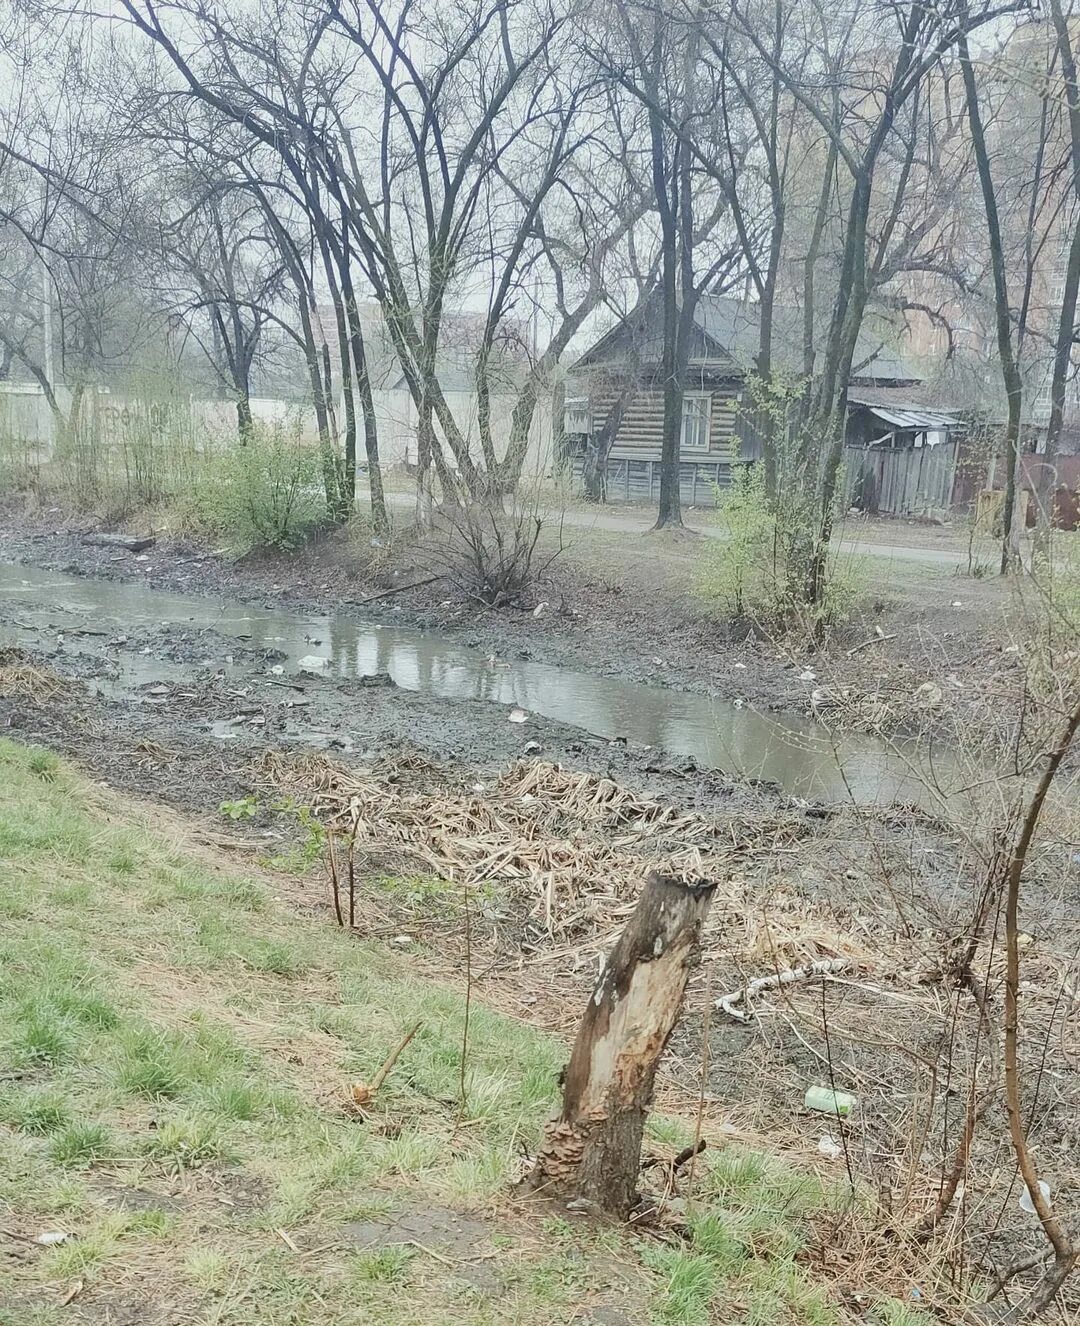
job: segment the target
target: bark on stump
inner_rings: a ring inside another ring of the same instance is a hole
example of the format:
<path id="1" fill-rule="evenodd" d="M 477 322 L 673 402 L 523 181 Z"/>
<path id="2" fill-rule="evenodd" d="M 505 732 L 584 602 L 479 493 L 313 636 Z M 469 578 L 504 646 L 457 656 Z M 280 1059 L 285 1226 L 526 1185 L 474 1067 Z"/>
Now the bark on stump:
<path id="1" fill-rule="evenodd" d="M 643 1129 L 651 1103 L 657 1065 L 676 1022 L 700 943 L 701 929 L 716 887 L 715 882 L 682 880 L 650 873 L 638 902 L 597 983 L 584 1014 L 565 1075 L 561 1112 L 546 1126 L 543 1146 L 526 1184 L 529 1190 L 561 1199 L 584 1199 L 617 1218 L 626 1218 L 636 1201 Z"/>

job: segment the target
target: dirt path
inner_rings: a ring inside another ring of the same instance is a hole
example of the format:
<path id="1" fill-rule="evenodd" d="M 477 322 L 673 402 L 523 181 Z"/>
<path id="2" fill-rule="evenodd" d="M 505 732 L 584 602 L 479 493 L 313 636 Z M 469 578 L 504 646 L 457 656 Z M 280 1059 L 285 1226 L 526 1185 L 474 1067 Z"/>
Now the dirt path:
<path id="1" fill-rule="evenodd" d="M 864 556 L 896 562 L 916 562 L 951 570 L 963 565 L 966 555 L 962 539 L 950 531 L 934 529 L 915 542 L 904 542 L 902 537 L 891 535 L 876 525 L 874 529 L 883 539 L 843 538 L 837 541 L 837 549 L 842 556 Z M 535 513 L 550 524 L 560 524 L 573 529 L 642 536 L 650 532 L 654 516 L 632 507 L 624 514 L 612 509 L 545 508 L 541 506 Z M 706 538 L 724 540 L 729 536 L 708 514 L 691 511 L 686 514 L 687 527 L 694 533 Z M 415 506 L 415 495 L 405 492 L 391 492 L 385 495 L 388 503 L 400 510 L 412 510 Z"/>

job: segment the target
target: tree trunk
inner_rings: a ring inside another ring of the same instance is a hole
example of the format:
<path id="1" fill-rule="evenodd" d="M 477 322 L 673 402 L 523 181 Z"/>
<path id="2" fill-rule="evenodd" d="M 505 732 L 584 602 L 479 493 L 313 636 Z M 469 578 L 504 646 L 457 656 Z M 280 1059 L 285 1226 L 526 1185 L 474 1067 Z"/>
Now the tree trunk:
<path id="1" fill-rule="evenodd" d="M 637 362 L 636 355 L 631 361 L 630 372 L 613 401 L 600 428 L 589 437 L 583 468 L 583 483 L 584 495 L 587 501 L 601 503 L 606 502 L 606 465 L 609 454 L 626 412 L 636 392 L 637 383 L 636 378 Z"/>
<path id="2" fill-rule="evenodd" d="M 1008 414 L 1005 439 L 1006 465 L 1006 483 L 1002 530 L 1001 575 L 1009 573 L 1016 566 L 1018 545 L 1014 529 L 1020 422 L 1022 401 L 1022 379 L 1014 345 L 1002 233 L 990 160 L 978 98 L 976 76 L 971 62 L 966 35 L 962 35 L 957 44 L 964 81 L 972 143 L 983 199 L 995 295 L 995 316 L 998 351 L 1008 404 Z"/>
<path id="3" fill-rule="evenodd" d="M 529 1190 L 562 1199 L 584 1199 L 616 1218 L 626 1218 L 636 1201 L 643 1131 L 651 1102 L 657 1065 L 677 1020 L 693 963 L 699 951 L 701 931 L 716 885 L 707 881 L 689 881 L 650 873 L 635 909 L 608 960 L 586 1008 L 565 1075 L 561 1112 L 547 1127 L 541 1152 L 527 1181 Z"/>
<path id="4" fill-rule="evenodd" d="M 1062 304 L 1059 315 L 1051 389 L 1051 409 L 1042 464 L 1037 471 L 1037 505 L 1034 559 L 1045 565 L 1050 563 L 1049 532 L 1053 523 L 1056 483 L 1055 456 L 1063 427 L 1067 377 L 1070 369 L 1075 333 L 1077 301 L 1080 290 L 1080 225 L 1073 230 L 1067 262 Z M 1080 200 L 1080 87 L 1077 80 L 1077 69 L 1068 22 L 1063 14 L 1061 0 L 1050 0 L 1049 7 L 1062 66 L 1068 112 L 1073 200 Z"/>
<path id="5" fill-rule="evenodd" d="M 683 384 L 678 365 L 680 312 L 678 299 L 680 182 L 677 143 L 671 148 L 670 163 L 665 140 L 665 127 L 661 115 L 650 106 L 651 161 L 653 186 L 660 221 L 662 256 L 662 312 L 663 344 L 661 370 L 663 397 L 663 419 L 661 448 L 659 508 L 654 530 L 682 526 L 679 475 Z M 653 55 L 659 65 L 660 30 L 658 19 Z"/>
<path id="6" fill-rule="evenodd" d="M 254 429 L 253 417 L 249 397 L 245 389 L 239 387 L 236 402 L 236 408 L 239 444 L 244 447 L 251 440 Z"/>
<path id="7" fill-rule="evenodd" d="M 344 273 L 343 286 L 346 296 L 346 313 L 349 326 L 350 340 L 363 420 L 365 453 L 368 466 L 370 504 L 373 530 L 380 535 L 390 529 L 381 474 L 376 414 L 361 321 L 350 274 Z M 356 462 L 355 445 L 352 456 L 346 455 L 345 484 L 350 511 L 355 503 L 355 482 Z"/>
<path id="8" fill-rule="evenodd" d="M 338 479 L 327 409 L 326 388 L 311 316 L 312 299 L 308 291 L 301 289 L 299 293 L 298 305 L 301 321 L 305 359 L 308 370 L 319 441 L 319 450 L 325 500 L 328 518 L 332 519 L 339 502 Z"/>

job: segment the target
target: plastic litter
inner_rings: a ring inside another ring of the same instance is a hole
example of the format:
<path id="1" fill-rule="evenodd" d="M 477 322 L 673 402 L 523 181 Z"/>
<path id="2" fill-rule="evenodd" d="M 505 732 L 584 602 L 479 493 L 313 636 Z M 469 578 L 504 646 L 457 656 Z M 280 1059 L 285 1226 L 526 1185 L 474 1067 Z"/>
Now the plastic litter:
<path id="1" fill-rule="evenodd" d="M 836 1116 L 845 1117 L 849 1116 L 859 1103 L 857 1097 L 848 1093 L 821 1086 L 811 1086 L 807 1089 L 804 1099 L 804 1104 L 807 1109 Z"/>
<path id="2" fill-rule="evenodd" d="M 1037 1213 L 1029 1188 L 1025 1185 L 1019 1200 L 1019 1206 L 1025 1212 L 1033 1215 Z M 1049 1205 L 1051 1194 L 1051 1186 L 1046 1182 L 1040 1179 L 1039 1184 L 1040 1194 Z"/>

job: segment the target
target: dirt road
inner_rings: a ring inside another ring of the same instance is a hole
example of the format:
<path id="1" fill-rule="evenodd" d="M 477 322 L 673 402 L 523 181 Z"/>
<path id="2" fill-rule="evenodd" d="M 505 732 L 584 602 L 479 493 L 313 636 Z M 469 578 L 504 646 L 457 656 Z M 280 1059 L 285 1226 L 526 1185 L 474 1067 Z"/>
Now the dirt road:
<path id="1" fill-rule="evenodd" d="M 867 556 L 888 561 L 921 563 L 951 570 L 964 564 L 966 554 L 959 539 L 949 531 L 933 531 L 938 538 L 937 545 L 925 542 L 907 544 L 843 538 L 836 545 L 842 556 Z M 634 508 L 623 514 L 612 508 L 594 509 L 539 507 L 536 513 L 548 523 L 578 529 L 642 536 L 650 531 L 653 517 Z M 686 515 L 687 526 L 695 533 L 706 538 L 724 540 L 728 535 L 711 517 L 699 518 L 695 511 Z M 389 492 L 386 500 L 399 511 L 415 507 L 415 496 L 407 492 Z"/>

